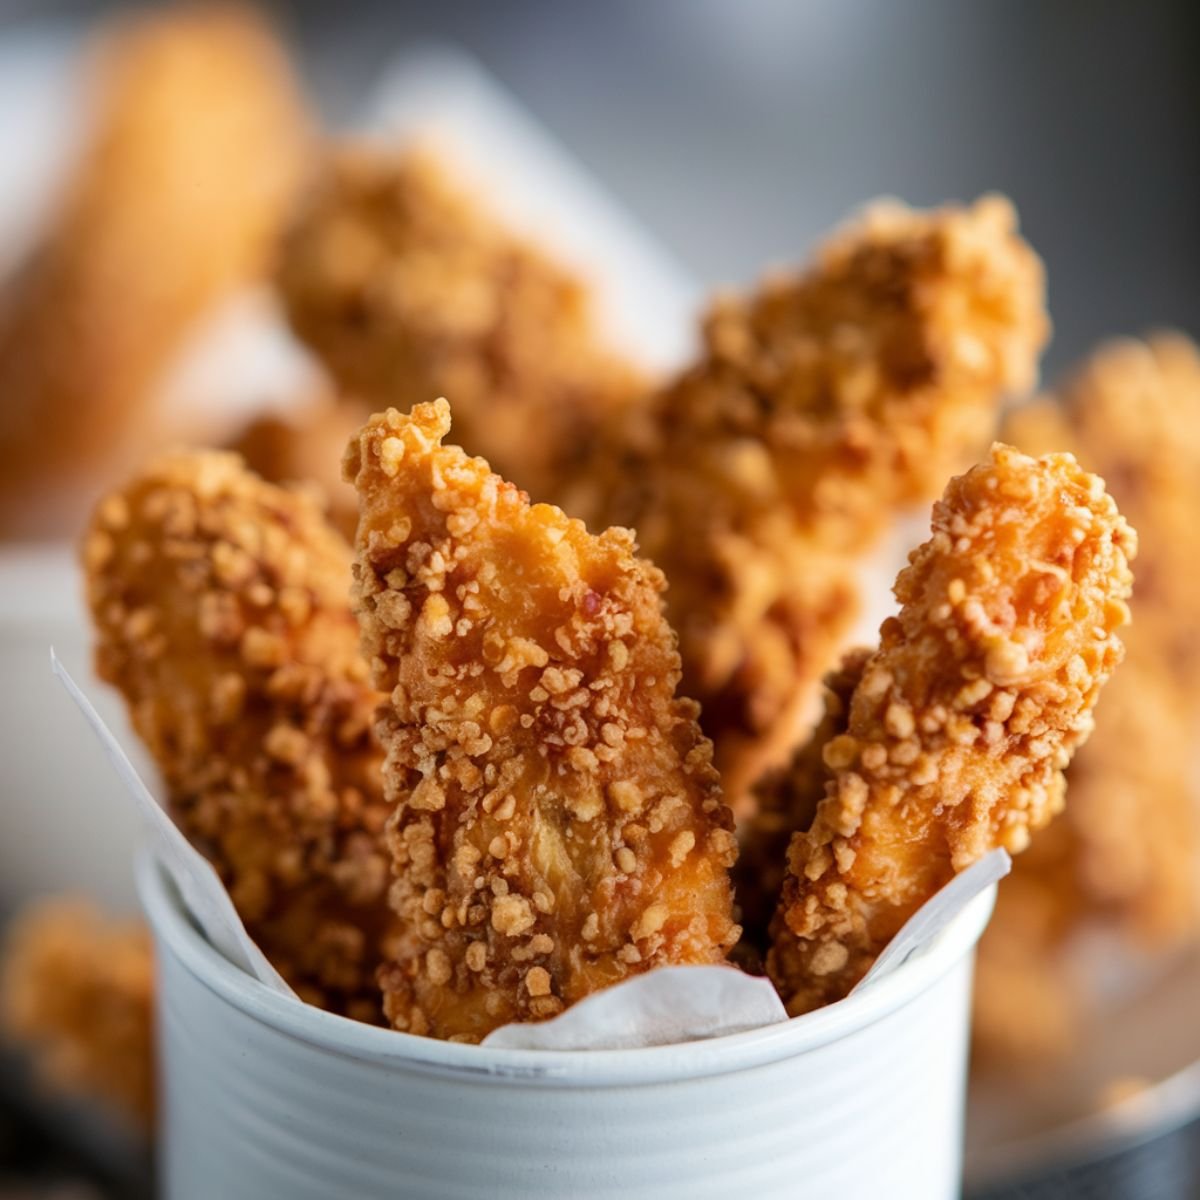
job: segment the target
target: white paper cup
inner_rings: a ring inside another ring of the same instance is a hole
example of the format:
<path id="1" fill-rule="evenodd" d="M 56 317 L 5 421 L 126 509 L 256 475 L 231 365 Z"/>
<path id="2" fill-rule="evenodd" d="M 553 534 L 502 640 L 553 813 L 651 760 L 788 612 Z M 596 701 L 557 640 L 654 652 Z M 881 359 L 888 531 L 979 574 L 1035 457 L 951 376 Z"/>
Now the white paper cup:
<path id="1" fill-rule="evenodd" d="M 196 931 L 157 865 L 146 855 L 139 866 L 137 883 L 158 947 L 162 1173 L 169 1200 L 235 1198 L 619 1196 L 869 1198 L 940 1200 L 959 1195 L 966 1046 L 974 946 L 990 915 L 994 888 L 980 895 L 922 954 L 864 992 L 817 1013 L 761 1030 L 684 1045 L 620 1051 L 510 1051 L 441 1042 L 354 1023 L 273 993 L 223 959 Z"/>

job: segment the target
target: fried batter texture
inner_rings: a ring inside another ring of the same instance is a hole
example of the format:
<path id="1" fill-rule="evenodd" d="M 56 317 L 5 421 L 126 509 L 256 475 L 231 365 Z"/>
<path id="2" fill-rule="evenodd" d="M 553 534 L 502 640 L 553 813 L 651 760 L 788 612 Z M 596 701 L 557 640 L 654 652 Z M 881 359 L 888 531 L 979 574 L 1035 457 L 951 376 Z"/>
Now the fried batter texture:
<path id="1" fill-rule="evenodd" d="M 1116 632 L 1127 622 L 1136 538 L 1097 478 L 1082 471 L 1068 453 L 1032 459 L 998 444 L 988 460 L 952 481 L 933 513 L 933 536 L 912 554 L 895 587 L 902 612 L 882 625 L 879 651 L 864 661 L 844 718 L 846 731 L 824 743 L 824 793 L 811 826 L 793 837 L 780 909 L 773 923 L 767 969 L 792 1013 L 807 1011 L 845 995 L 911 913 L 955 874 L 998 845 L 1017 852 L 1063 806 L 1063 768 L 1090 731 L 1096 697 L 1124 652 Z"/>
<path id="2" fill-rule="evenodd" d="M 183 452 L 162 457 L 98 506 L 82 552 L 96 637 L 97 673 L 123 693 L 133 724 L 163 774 L 173 818 L 219 871 L 248 930 L 277 968 L 307 1001 L 363 1019 L 378 1018 L 379 996 L 375 978 L 390 920 L 386 902 L 387 860 L 381 837 L 386 815 L 378 750 L 369 728 L 378 696 L 369 683 L 349 600 L 350 552 L 310 499 L 264 483 L 245 470 L 235 455 L 215 452 Z"/>
<path id="3" fill-rule="evenodd" d="M 154 390 L 190 330 L 220 299 L 265 274 L 272 247 L 305 165 L 307 126 L 283 52 L 256 16 L 235 6 L 184 6 L 130 19 L 114 27 L 96 59 L 93 135 L 45 242 L 0 300 L 0 529 L 21 534 L 45 534 L 40 522 L 66 521 L 75 490 L 88 494 L 104 475 L 164 435 L 149 407 Z"/>
<path id="4" fill-rule="evenodd" d="M 458 440 L 469 452 L 483 454 L 495 469 L 539 498 L 546 498 L 601 417 L 644 391 L 641 375 L 602 346 L 586 287 L 572 274 L 498 223 L 429 149 L 397 155 L 363 145 L 336 149 L 284 247 L 277 279 L 293 329 L 322 360 L 341 388 L 378 406 L 405 408 L 443 394 L 453 399 Z"/>
<path id="5" fill-rule="evenodd" d="M 808 272 L 769 280 L 749 298 L 718 301 L 706 318 L 702 356 L 692 368 L 658 394 L 636 424 L 612 431 L 566 503 L 594 527 L 616 524 L 635 528 L 643 552 L 667 574 L 669 616 L 680 637 L 685 691 L 702 703 L 705 731 L 714 741 L 725 790 L 739 817 L 754 808 L 750 785 L 769 768 L 782 765 L 805 731 L 803 722 L 822 674 L 832 666 L 857 611 L 859 559 L 900 506 L 934 498 L 950 473 L 970 463 L 990 439 L 1000 397 L 1030 387 L 1048 330 L 1041 262 L 1016 232 L 1016 216 L 1008 201 L 990 196 L 967 208 L 918 213 L 893 203 L 877 204 L 821 248 Z"/>
<path id="6" fill-rule="evenodd" d="M 720 962 L 737 937 L 728 876 L 736 845 L 694 703 L 675 696 L 680 670 L 675 639 L 662 613 L 662 573 L 635 555 L 632 535 L 616 528 L 595 536 L 553 506 L 537 504 L 457 447 L 440 445 L 450 427 L 449 407 L 442 401 L 373 417 L 347 451 L 345 467 L 361 498 L 354 594 L 375 684 L 389 696 L 378 717 L 387 793 L 397 808 L 388 828 L 396 878 L 390 896 L 403 925 L 397 957 L 382 976 L 387 1012 L 395 1028 L 473 1042 L 505 1022 L 547 1018 L 590 993 L 661 964 Z"/>
<path id="7" fill-rule="evenodd" d="M 139 1127 L 147 1130 L 153 1122 L 155 1087 L 153 1041 L 154 976 L 152 947 L 147 929 L 140 922 L 111 920 L 83 898 L 57 897 L 37 904 L 21 913 L 10 928 L 0 975 L 0 1022 L 6 1033 L 31 1051 L 37 1071 L 53 1089 L 103 1101 Z"/>

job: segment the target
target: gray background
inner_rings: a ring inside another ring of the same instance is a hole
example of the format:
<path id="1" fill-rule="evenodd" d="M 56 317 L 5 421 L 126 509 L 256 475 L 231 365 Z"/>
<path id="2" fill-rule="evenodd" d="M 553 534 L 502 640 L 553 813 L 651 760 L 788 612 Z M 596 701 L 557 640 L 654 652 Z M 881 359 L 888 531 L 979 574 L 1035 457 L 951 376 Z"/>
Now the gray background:
<path id="1" fill-rule="evenodd" d="M 1052 373 L 1103 336 L 1171 323 L 1200 336 L 1200 202 L 1196 124 L 1200 111 L 1200 5 L 1192 0 L 1112 3 L 1071 0 L 572 0 L 316 3 L 273 4 L 299 50 L 304 72 L 329 120 L 345 120 L 392 53 L 418 38 L 452 38 L 471 51 L 572 148 L 701 279 L 709 283 L 746 281 L 770 263 L 797 259 L 820 233 L 861 202 L 883 192 L 924 204 L 1001 189 L 1017 201 L 1026 231 L 1047 260 L 1057 334 L 1047 359 Z M 110 5 L 0 0 L 0 28 L 54 16 L 87 19 Z"/>

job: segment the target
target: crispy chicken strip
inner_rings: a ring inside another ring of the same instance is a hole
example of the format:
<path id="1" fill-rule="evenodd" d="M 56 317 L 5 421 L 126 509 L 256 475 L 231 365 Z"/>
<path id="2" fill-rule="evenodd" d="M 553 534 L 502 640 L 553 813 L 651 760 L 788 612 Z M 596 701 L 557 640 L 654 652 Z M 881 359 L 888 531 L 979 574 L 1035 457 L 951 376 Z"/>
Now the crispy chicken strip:
<path id="1" fill-rule="evenodd" d="M 400 953 L 383 976 L 386 1011 L 399 1030 L 476 1041 L 503 1023 L 548 1018 L 589 993 L 661 964 L 720 962 L 736 939 L 728 874 L 736 846 L 694 702 L 675 696 L 680 671 L 675 639 L 662 612 L 663 576 L 636 555 L 629 531 L 612 529 L 596 537 L 551 505 L 530 505 L 526 495 L 456 447 L 439 445 L 450 428 L 449 407 L 442 401 L 374 417 L 347 450 L 346 473 L 359 490 L 361 511 L 355 572 L 358 612 L 375 684 L 390 695 L 378 718 L 388 796 L 398 806 L 388 828 L 396 875 L 391 898 L 403 924 Z"/>
<path id="2" fill-rule="evenodd" d="M 1041 262 L 1016 232 L 1016 214 L 1005 199 L 988 197 L 967 208 L 920 213 L 892 203 L 877 205 L 825 244 L 806 273 L 772 279 L 747 298 L 722 300 L 709 312 L 700 361 L 662 392 L 633 431 L 615 430 L 568 504 L 591 523 L 633 526 L 644 553 L 663 569 L 669 581 L 668 613 L 680 636 L 685 690 L 702 702 L 705 730 L 714 740 L 725 789 L 738 814 L 752 807 L 749 786 L 769 767 L 782 765 L 800 737 L 818 682 L 835 660 L 857 609 L 858 559 L 899 506 L 931 498 L 988 443 L 1001 394 L 1030 387 L 1047 330 Z"/>
<path id="3" fill-rule="evenodd" d="M 252 936 L 288 981 L 311 1002 L 367 1020 L 379 1014 L 376 976 L 390 919 L 386 903 L 387 861 L 381 835 L 386 817 L 378 750 L 369 728 L 379 696 L 369 684 L 350 602 L 350 551 L 309 498 L 266 484 L 246 471 L 234 454 L 186 451 L 164 457 L 100 503 L 85 541 L 83 555 L 96 639 L 96 670 L 124 694 L 133 724 L 161 770 L 174 818 L 217 868 Z"/>
<path id="4" fill-rule="evenodd" d="M 54 1089 L 103 1101 L 142 1129 L 152 1125 L 154 1110 L 153 1007 L 154 995 L 153 953 L 148 932 L 141 922 L 109 919 L 86 900 L 58 897 L 35 905 L 19 915 L 10 930 L 0 974 L 0 1023 L 8 1034 L 31 1051 L 38 1072 Z"/>
<path id="5" fill-rule="evenodd" d="M 35 522 L 77 519 L 73 492 L 87 493 L 114 465 L 139 454 L 163 432 L 148 409 L 154 388 L 197 320 L 234 289 L 261 277 L 305 162 L 306 124 L 283 52 L 256 16 L 235 6 L 181 6 L 123 21 L 108 34 L 96 59 L 91 138 L 45 241 L 0 300 L 0 529 L 25 535 L 48 532 Z"/>
<path id="6" fill-rule="evenodd" d="M 845 995 L 910 914 L 959 871 L 997 845 L 1016 852 L 1063 806 L 1063 768 L 1091 728 L 1097 693 L 1123 655 L 1116 631 L 1127 622 L 1136 538 L 1097 477 L 1086 474 L 1067 453 L 1034 460 L 998 444 L 987 461 L 952 481 L 933 512 L 933 536 L 912 554 L 895 587 L 902 612 L 882 625 L 880 649 L 866 662 L 851 697 L 845 732 L 824 744 L 825 790 L 811 827 L 793 838 L 779 911 L 773 923 L 767 969 L 792 1013 L 804 1012 Z"/>
<path id="7" fill-rule="evenodd" d="M 468 451 L 485 455 L 497 471 L 544 499 L 602 415 L 642 393 L 640 374 L 602 346 L 587 290 L 574 275 L 501 225 L 428 149 L 399 155 L 364 145 L 336 149 L 284 248 L 277 278 L 293 328 L 323 361 L 341 387 L 376 404 L 407 408 L 441 394 L 454 402 L 457 436 Z"/>

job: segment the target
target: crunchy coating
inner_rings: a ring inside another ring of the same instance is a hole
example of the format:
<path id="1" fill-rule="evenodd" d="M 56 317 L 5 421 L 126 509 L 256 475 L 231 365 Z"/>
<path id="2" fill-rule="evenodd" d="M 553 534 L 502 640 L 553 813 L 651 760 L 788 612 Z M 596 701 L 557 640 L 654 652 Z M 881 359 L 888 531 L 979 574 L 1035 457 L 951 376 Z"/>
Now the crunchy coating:
<path id="1" fill-rule="evenodd" d="M 341 387 L 376 404 L 408 408 L 433 396 L 447 395 L 454 404 L 457 437 L 469 452 L 483 454 L 498 472 L 544 499 L 601 416 L 644 390 L 640 374 L 602 347 L 586 287 L 572 274 L 497 222 L 429 149 L 403 153 L 352 145 L 336 148 L 284 247 L 277 279 L 293 329 L 323 361 Z"/>
<path id="2" fill-rule="evenodd" d="M 1033 459 L 998 444 L 988 460 L 952 481 L 933 511 L 933 537 L 913 553 L 895 588 L 902 612 L 882 625 L 880 649 L 866 662 L 852 696 L 845 733 L 824 744 L 825 791 L 810 829 L 793 837 L 780 907 L 773 924 L 767 969 L 792 1013 L 803 1012 L 845 995 L 908 916 L 957 872 L 997 845 L 1016 852 L 1063 806 L 1063 769 L 1092 726 L 1092 710 L 1101 687 L 1123 655 L 1117 632 L 1127 621 L 1136 538 L 1097 477 L 1085 473 L 1068 454 Z"/>
<path id="3" fill-rule="evenodd" d="M 95 64 L 94 129 L 53 225 L 39 249 L 0 300 L 0 528 L 21 533 L 45 533 L 34 521 L 66 519 L 58 491 L 81 490 L 163 434 L 149 408 L 152 391 L 192 326 L 222 297 L 265 272 L 272 245 L 303 169 L 306 126 L 285 56 L 259 18 L 237 6 L 184 6 L 123 21 L 104 39 Z"/>
<path id="4" fill-rule="evenodd" d="M 736 846 L 694 703 L 675 696 L 680 669 L 675 639 L 662 613 L 662 573 L 636 556 L 630 532 L 613 528 L 597 537 L 550 505 L 530 505 L 526 495 L 456 447 L 439 445 L 450 428 L 449 406 L 440 401 L 374 417 L 347 450 L 346 473 L 359 490 L 361 511 L 355 572 L 358 613 L 375 684 L 390 695 L 378 716 L 388 794 L 397 807 L 388 831 L 396 868 L 391 900 L 404 925 L 397 960 L 382 976 L 386 1010 L 396 1028 L 446 1038 L 476 1041 L 504 1022 L 548 1018 L 591 992 L 658 965 L 719 962 L 737 937 L 728 874 Z"/>
<path id="5" fill-rule="evenodd" d="M 233 454 L 196 451 L 165 455 L 99 504 L 84 543 L 83 558 L 96 637 L 96 671 L 122 692 L 134 726 L 163 773 L 172 814 L 186 834 L 215 864 L 250 932 L 281 973 L 309 1001 L 365 1020 L 378 1016 L 379 996 L 375 979 L 389 922 L 380 753 L 370 726 L 378 696 L 369 683 L 350 602 L 350 551 L 313 502 L 251 476 Z"/>
<path id="6" fill-rule="evenodd" d="M 112 920 L 82 898 L 57 897 L 35 904 L 18 916 L 9 930 L 0 977 L 0 1026 L 30 1051 L 39 1074 L 52 1088 L 100 1100 L 142 1129 L 153 1124 L 155 1088 L 153 1041 L 154 995 L 153 953 L 149 933 L 141 922 Z"/>
<path id="7" fill-rule="evenodd" d="M 770 279 L 752 296 L 719 300 L 707 317 L 700 361 L 661 392 L 633 429 L 614 432 L 598 454 L 598 463 L 567 503 L 590 522 L 634 527 L 643 551 L 668 575 L 668 613 L 680 636 L 685 690 L 702 703 L 705 730 L 715 742 L 726 793 L 738 811 L 751 807 L 748 788 L 765 769 L 783 763 L 799 738 L 819 680 L 836 658 L 857 608 L 857 557 L 874 542 L 897 507 L 936 495 L 951 472 L 968 464 L 988 444 L 1001 394 L 1029 388 L 1047 332 L 1041 262 L 1019 235 L 1010 203 L 990 196 L 969 207 L 916 212 L 894 203 L 877 204 L 826 243 L 805 273 Z"/>

